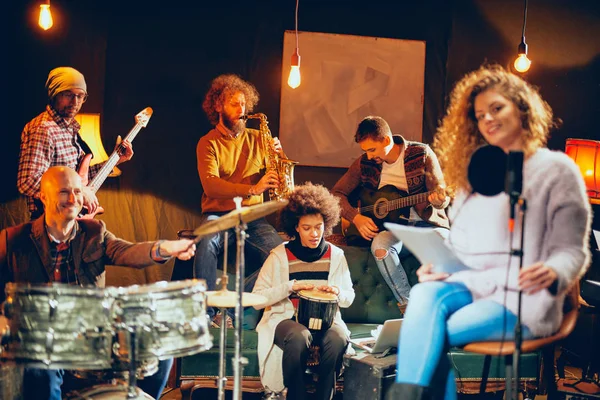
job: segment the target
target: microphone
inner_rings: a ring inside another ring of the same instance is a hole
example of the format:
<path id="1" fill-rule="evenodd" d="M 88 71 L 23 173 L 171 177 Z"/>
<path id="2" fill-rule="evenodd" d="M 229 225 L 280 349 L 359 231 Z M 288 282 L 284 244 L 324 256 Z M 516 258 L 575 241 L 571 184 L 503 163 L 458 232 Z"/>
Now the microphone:
<path id="1" fill-rule="evenodd" d="M 509 195 L 510 203 L 510 212 L 509 229 L 512 231 L 514 227 L 515 206 L 518 201 L 522 191 L 523 179 L 523 169 L 524 155 L 522 151 L 510 151 L 508 155 L 499 147 L 490 145 L 485 145 L 480 147 L 472 154 L 468 168 L 468 180 L 472 187 L 474 193 L 479 193 L 485 196 L 494 196 L 504 191 Z"/>
<path id="2" fill-rule="evenodd" d="M 509 195 L 510 201 L 510 215 L 509 226 L 511 233 L 514 227 L 515 207 L 516 203 L 517 203 L 522 192 L 523 178 L 523 169 L 524 153 L 521 151 L 510 151 L 507 158 L 505 188 L 505 192 Z"/>
<path id="3" fill-rule="evenodd" d="M 485 196 L 494 196 L 505 190 L 505 181 L 507 161 L 507 155 L 502 149 L 496 146 L 489 145 L 485 145 L 478 148 L 472 155 L 468 167 L 468 180 L 472 187 L 474 193 L 479 193 Z"/>

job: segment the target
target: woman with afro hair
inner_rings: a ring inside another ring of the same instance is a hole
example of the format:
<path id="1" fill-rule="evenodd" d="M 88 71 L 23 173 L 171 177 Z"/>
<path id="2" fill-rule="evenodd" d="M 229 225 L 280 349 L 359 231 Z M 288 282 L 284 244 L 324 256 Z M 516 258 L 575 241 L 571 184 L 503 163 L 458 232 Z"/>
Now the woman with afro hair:
<path id="1" fill-rule="evenodd" d="M 341 217 L 338 201 L 325 187 L 308 183 L 297 187 L 289 198 L 289 204 L 280 212 L 280 222 L 283 230 L 292 239 L 272 250 L 261 270 L 253 292 L 265 296 L 268 300 L 259 307 L 265 309 L 263 316 L 257 327 L 258 337 L 258 355 L 262 385 L 270 392 L 281 392 L 287 386 L 287 400 L 303 399 L 307 397 L 303 377 L 313 337 L 308 328 L 294 320 L 296 292 L 309 289 L 335 294 L 337 298 L 339 307 L 349 307 L 355 296 L 347 263 L 342 250 L 325 240 L 324 235 L 329 235 Z M 331 328 L 313 338 L 320 346 L 319 381 L 317 385 L 316 398 L 326 400 L 331 398 L 336 378 L 341 368 L 343 356 L 349 342 L 349 332 L 337 309 Z"/>

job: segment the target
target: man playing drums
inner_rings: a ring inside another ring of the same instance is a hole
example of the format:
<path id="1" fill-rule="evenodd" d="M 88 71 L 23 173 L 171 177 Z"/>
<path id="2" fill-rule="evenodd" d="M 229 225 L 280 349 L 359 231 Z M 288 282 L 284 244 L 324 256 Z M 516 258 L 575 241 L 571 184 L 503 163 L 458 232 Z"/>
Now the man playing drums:
<path id="1" fill-rule="evenodd" d="M 173 256 L 186 260 L 194 256 L 195 246 L 191 240 L 145 242 L 134 244 L 118 238 L 108 231 L 102 221 L 90 219 L 82 220 L 76 219 L 83 205 L 83 195 L 81 178 L 72 168 L 61 166 L 55 166 L 48 169 L 42 176 L 40 197 L 45 209 L 44 215 L 33 221 L 0 231 L 0 303 L 5 300 L 4 289 L 7 282 L 41 284 L 56 282 L 77 285 L 95 285 L 103 288 L 105 281 L 105 264 L 121 265 L 141 268 L 164 262 Z M 25 368 L 23 389 L 25 398 L 61 400 L 62 370 Z M 152 386 L 150 396 L 159 397 L 164 387 L 173 359 L 162 361 L 158 371 L 152 378 L 159 383 Z M 139 386 L 144 389 L 142 381 Z"/>
<path id="2" fill-rule="evenodd" d="M 344 353 L 348 345 L 349 332 L 337 306 L 331 327 L 327 329 L 320 324 L 308 327 L 294 320 L 298 291 L 306 298 L 310 289 L 323 294 L 334 294 L 337 298 L 339 307 L 350 307 L 355 295 L 348 266 L 342 250 L 326 241 L 323 236 L 330 233 L 332 229 L 339 221 L 340 212 L 338 200 L 322 186 L 308 184 L 296 188 L 289 198 L 289 203 L 281 212 L 280 218 L 283 230 L 293 239 L 273 249 L 261 270 L 253 292 L 265 296 L 268 301 L 259 307 L 266 307 L 262 318 L 257 327 L 258 337 L 258 355 L 262 385 L 269 391 L 280 392 L 287 386 L 287 400 L 303 399 L 307 397 L 303 377 L 312 342 L 320 344 L 319 380 L 316 393 L 317 399 L 330 399 L 337 375 L 341 367 Z"/>

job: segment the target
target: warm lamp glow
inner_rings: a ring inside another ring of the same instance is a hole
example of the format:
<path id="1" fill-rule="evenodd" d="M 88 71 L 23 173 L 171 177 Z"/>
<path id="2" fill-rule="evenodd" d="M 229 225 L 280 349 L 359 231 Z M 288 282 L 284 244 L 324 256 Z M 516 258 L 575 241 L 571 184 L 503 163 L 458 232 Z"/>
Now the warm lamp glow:
<path id="1" fill-rule="evenodd" d="M 38 22 L 39 26 L 45 30 L 46 30 L 50 29 L 53 25 L 53 20 L 50 9 L 50 5 L 49 3 L 47 4 L 41 4 L 40 7 L 40 12 Z"/>
<path id="2" fill-rule="evenodd" d="M 75 118 L 81 126 L 80 135 L 83 140 L 91 149 L 93 157 L 90 163 L 90 166 L 98 164 L 108 160 L 109 157 L 104 148 L 103 145 L 100 132 L 100 114 L 91 114 L 79 113 Z M 112 177 L 121 176 L 121 171 L 115 166 L 113 170 L 109 176 Z"/>
<path id="3" fill-rule="evenodd" d="M 519 72 L 524 72 L 528 71 L 531 65 L 531 60 L 529 60 L 526 54 L 519 54 L 519 55 L 515 61 L 514 64 L 515 69 Z"/>
<path id="4" fill-rule="evenodd" d="M 300 63 L 300 57 L 297 47 L 295 53 L 292 55 L 290 72 L 288 79 L 288 84 L 291 88 L 295 89 L 301 84 Z"/>
<path id="5" fill-rule="evenodd" d="M 567 155 L 573 159 L 579 167 L 585 182 L 588 196 L 590 197 L 590 201 L 595 204 L 600 204 L 600 141 L 580 139 L 567 139 L 565 151 Z"/>

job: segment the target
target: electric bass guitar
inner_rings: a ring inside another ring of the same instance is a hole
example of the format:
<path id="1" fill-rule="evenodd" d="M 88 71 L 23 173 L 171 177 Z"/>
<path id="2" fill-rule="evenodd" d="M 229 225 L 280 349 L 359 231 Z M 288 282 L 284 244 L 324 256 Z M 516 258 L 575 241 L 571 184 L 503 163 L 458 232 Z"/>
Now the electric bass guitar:
<path id="1" fill-rule="evenodd" d="M 117 164 L 119 160 L 122 149 L 122 145 L 118 145 L 111 155 L 90 183 L 88 176 L 92 154 L 85 155 L 79 168 L 78 173 L 82 180 L 83 185 L 91 188 L 94 194 L 96 193 Z M 151 107 L 147 107 L 135 116 L 136 123 L 124 139 L 132 143 L 136 136 L 142 128 L 146 127 L 152 115 L 153 111 Z M 104 208 L 100 206 L 93 213 L 89 213 L 86 208 L 83 208 L 79 218 L 89 219 L 93 219 L 95 215 L 104 213 Z"/>
<path id="2" fill-rule="evenodd" d="M 392 185 L 387 185 L 377 190 L 369 190 L 363 189 L 359 198 L 359 207 L 357 207 L 357 213 L 370 217 L 380 230 L 384 230 L 383 222 L 403 223 L 407 222 L 410 214 L 410 207 L 416 204 L 427 202 L 428 196 L 433 192 L 431 191 L 410 195 Z M 358 240 L 363 239 L 355 225 L 349 221 L 342 219 L 342 230 L 347 239 L 348 243 Z"/>

